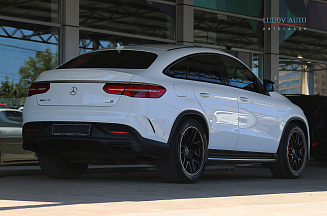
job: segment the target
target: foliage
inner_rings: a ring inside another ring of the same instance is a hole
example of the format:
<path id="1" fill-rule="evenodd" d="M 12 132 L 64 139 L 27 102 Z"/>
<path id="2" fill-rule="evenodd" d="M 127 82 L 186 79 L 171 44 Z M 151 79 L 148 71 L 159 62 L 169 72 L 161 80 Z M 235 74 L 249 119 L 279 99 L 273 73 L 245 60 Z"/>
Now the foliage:
<path id="1" fill-rule="evenodd" d="M 17 94 L 17 93 L 14 88 L 15 86 L 13 80 L 9 81 L 9 77 L 7 76 L 5 76 L 5 81 L 1 81 L 0 92 L 0 97 L 5 98 L 12 98 L 16 96 Z"/>
<path id="2" fill-rule="evenodd" d="M 10 103 L 6 105 L 11 105 L 15 107 L 23 105 L 29 87 L 40 74 L 45 71 L 50 70 L 54 68 L 58 65 L 57 56 L 51 53 L 50 49 L 46 49 L 44 52 L 40 51 L 36 51 L 35 57 L 29 56 L 28 60 L 24 61 L 24 66 L 21 67 L 18 72 L 20 79 L 18 83 L 14 83 L 12 79 L 10 82 L 8 76 L 5 77 L 5 81 L 1 81 L 0 92 L 0 103 Z"/>
<path id="3" fill-rule="evenodd" d="M 37 51 L 35 55 L 35 57 L 29 57 L 29 61 L 24 61 L 24 66 L 20 68 L 18 74 L 20 75 L 20 79 L 19 83 L 24 87 L 29 87 L 32 83 L 42 72 L 53 69 L 54 68 L 58 65 L 57 61 L 57 57 L 56 55 L 52 55 L 51 51 L 48 49 L 46 49 L 45 52 Z"/>

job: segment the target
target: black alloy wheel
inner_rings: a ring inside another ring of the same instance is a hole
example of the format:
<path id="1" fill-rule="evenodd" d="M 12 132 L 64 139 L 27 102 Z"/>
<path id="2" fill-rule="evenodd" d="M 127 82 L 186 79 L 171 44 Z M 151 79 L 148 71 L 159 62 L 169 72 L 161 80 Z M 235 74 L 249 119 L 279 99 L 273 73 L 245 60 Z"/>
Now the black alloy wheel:
<path id="1" fill-rule="evenodd" d="M 297 178 L 301 176 L 303 172 L 307 162 L 308 154 L 308 147 L 306 137 L 303 131 L 297 124 L 291 123 L 286 128 L 280 142 L 279 148 L 277 152 L 278 156 L 278 159 L 276 163 L 271 164 L 270 169 L 273 175 L 277 178 Z"/>
<path id="2" fill-rule="evenodd" d="M 302 169 L 305 164 L 306 158 L 306 141 L 303 133 L 302 133 L 298 130 L 293 130 L 288 139 L 288 163 L 293 172 L 298 172 Z"/>
<path id="3" fill-rule="evenodd" d="M 189 126 L 184 132 L 181 139 L 180 144 L 180 161 L 182 165 L 184 173 L 185 171 L 187 175 L 196 175 L 200 172 L 203 165 L 204 165 L 205 149 L 204 141 L 199 129 L 193 126 Z"/>
<path id="4" fill-rule="evenodd" d="M 207 159 L 207 139 L 205 133 L 201 124 L 197 121 L 193 119 L 187 118 L 181 121 L 176 129 L 173 134 L 170 143 L 170 151 L 168 157 L 160 160 L 156 161 L 156 166 L 159 174 L 164 181 L 169 182 L 192 183 L 197 181 L 202 175 L 204 171 Z"/>

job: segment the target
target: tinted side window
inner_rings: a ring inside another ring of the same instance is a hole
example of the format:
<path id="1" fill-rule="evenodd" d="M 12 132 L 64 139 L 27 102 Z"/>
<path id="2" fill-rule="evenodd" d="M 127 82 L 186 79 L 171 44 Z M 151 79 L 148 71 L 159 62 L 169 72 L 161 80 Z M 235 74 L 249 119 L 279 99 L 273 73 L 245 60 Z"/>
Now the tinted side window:
<path id="1" fill-rule="evenodd" d="M 200 78 L 199 73 L 198 71 L 196 62 L 194 56 L 192 56 L 188 58 L 189 60 L 188 70 L 187 79 L 194 80 L 199 80 Z"/>
<path id="2" fill-rule="evenodd" d="M 223 78 L 221 71 L 221 67 L 219 67 L 218 62 L 217 55 L 215 54 L 201 54 L 195 56 L 196 63 L 200 78 L 201 81 L 217 83 L 224 83 Z"/>
<path id="3" fill-rule="evenodd" d="M 257 84 L 257 79 L 253 73 L 245 67 L 242 63 L 231 57 L 222 55 L 221 56 L 225 65 L 226 70 L 228 77 L 229 84 L 236 87 L 256 92 L 260 92 L 260 91 Z"/>
<path id="4" fill-rule="evenodd" d="M 185 58 L 179 61 L 163 72 L 165 74 L 171 77 L 192 80 L 198 80 L 206 82 L 219 83 L 225 83 L 224 68 L 223 62 L 220 57 L 216 54 L 196 54 L 198 55 L 193 55 Z"/>
<path id="5" fill-rule="evenodd" d="M 186 79 L 187 69 L 187 58 L 185 58 L 173 65 L 163 73 L 171 77 L 178 78 Z"/>

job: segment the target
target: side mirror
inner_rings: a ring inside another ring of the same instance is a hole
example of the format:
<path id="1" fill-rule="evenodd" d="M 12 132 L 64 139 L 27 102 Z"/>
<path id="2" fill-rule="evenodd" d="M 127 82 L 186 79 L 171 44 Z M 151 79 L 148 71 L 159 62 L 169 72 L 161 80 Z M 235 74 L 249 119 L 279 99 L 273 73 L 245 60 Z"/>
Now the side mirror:
<path id="1" fill-rule="evenodd" d="M 273 81 L 264 79 L 263 81 L 264 85 L 264 88 L 265 92 L 273 92 L 275 89 L 275 83 Z"/>

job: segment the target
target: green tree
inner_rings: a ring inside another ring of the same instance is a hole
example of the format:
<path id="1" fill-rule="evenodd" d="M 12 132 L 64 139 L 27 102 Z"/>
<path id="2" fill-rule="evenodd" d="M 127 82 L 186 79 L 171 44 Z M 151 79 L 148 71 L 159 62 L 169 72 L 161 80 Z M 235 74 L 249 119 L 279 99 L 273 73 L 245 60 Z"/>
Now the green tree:
<path id="1" fill-rule="evenodd" d="M 2 103 L 5 103 L 11 107 L 15 107 L 16 108 L 23 105 L 26 97 L 27 93 L 29 87 L 40 74 L 45 71 L 50 70 L 54 68 L 58 65 L 57 56 L 51 53 L 50 49 L 46 49 L 44 52 L 40 51 L 36 52 L 34 57 L 32 56 L 29 57 L 28 60 L 24 61 L 24 66 L 21 67 L 18 72 L 20 79 L 18 83 L 14 83 L 13 79 L 10 82 L 8 76 L 5 77 L 5 81 L 1 81 L 0 92 L 0 98 Z"/>
<path id="2" fill-rule="evenodd" d="M 5 76 L 5 81 L 1 81 L 0 92 L 0 97 L 3 98 L 15 98 L 17 95 L 17 91 L 16 93 L 14 89 L 15 87 L 13 80 L 9 81 L 9 77 L 7 76 Z"/>
<path id="3" fill-rule="evenodd" d="M 22 66 L 19 70 L 20 79 L 19 84 L 22 86 L 19 86 L 25 88 L 27 87 L 28 88 L 33 82 L 42 72 L 53 69 L 54 68 L 58 65 L 57 56 L 58 55 L 53 55 L 50 50 L 51 49 L 46 49 L 45 52 L 39 51 L 36 52 L 35 57 L 29 57 L 29 60 L 25 61 L 24 62 L 24 66 Z"/>
<path id="4" fill-rule="evenodd" d="M 26 95 L 19 86 L 21 85 L 18 83 L 14 84 L 13 80 L 9 81 L 9 77 L 7 75 L 5 78 L 5 81 L 1 81 L 0 92 L 0 101 L 5 104 L 12 108 L 17 108 L 21 106 L 23 106 L 25 99 Z"/>

